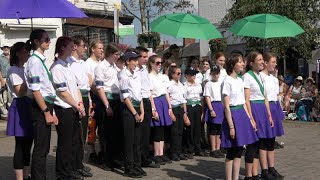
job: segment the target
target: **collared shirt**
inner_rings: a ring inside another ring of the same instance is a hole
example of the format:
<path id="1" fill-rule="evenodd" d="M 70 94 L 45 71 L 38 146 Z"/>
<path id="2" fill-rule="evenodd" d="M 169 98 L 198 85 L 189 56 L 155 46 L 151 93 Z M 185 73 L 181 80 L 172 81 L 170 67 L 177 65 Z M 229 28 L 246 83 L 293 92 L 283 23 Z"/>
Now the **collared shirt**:
<path id="1" fill-rule="evenodd" d="M 264 83 L 265 81 L 265 90 L 269 101 L 278 101 L 279 89 L 280 88 L 279 85 L 278 79 L 274 77 L 274 76 L 270 74 L 271 75 L 264 74 L 266 73 L 261 73 L 261 76 L 263 80 Z"/>
<path id="2" fill-rule="evenodd" d="M 177 82 L 173 80 L 171 80 L 168 87 L 167 91 L 170 97 L 170 101 L 171 105 L 176 106 L 174 105 L 179 105 L 187 102 L 184 96 L 185 94 L 185 89 L 183 85 L 180 81 Z"/>
<path id="3" fill-rule="evenodd" d="M 25 72 L 26 80 L 28 88 L 32 91 L 38 91 L 38 89 L 43 97 L 49 96 L 53 96 L 52 97 L 56 95 L 55 91 L 48 74 L 44 66 L 45 60 L 46 62 L 46 57 L 40 53 L 36 51 L 33 53 L 39 57 L 33 56 L 31 56 L 28 60 L 25 67 Z"/>
<path id="4" fill-rule="evenodd" d="M 13 98 L 17 98 L 18 97 L 15 93 L 14 90 L 14 86 L 21 85 L 24 83 L 26 83 L 24 75 L 24 67 L 11 66 L 9 70 L 8 71 L 8 81 L 7 83 L 9 92 L 10 92 Z M 31 92 L 27 90 L 26 93 L 20 96 L 21 97 L 30 95 Z"/>
<path id="5" fill-rule="evenodd" d="M 243 77 L 244 79 L 244 88 L 250 89 L 250 100 L 264 100 L 265 98 L 264 94 L 262 94 L 260 87 L 258 83 L 249 73 L 245 73 Z M 254 71 L 254 73 L 257 78 L 264 87 L 265 87 L 264 83 L 261 77 L 261 73 L 256 74 Z"/>
<path id="6" fill-rule="evenodd" d="M 67 61 L 70 65 L 71 71 L 75 74 L 77 81 L 78 87 L 83 90 L 90 90 L 89 80 L 88 76 L 87 67 L 85 65 L 83 60 L 78 60 L 72 56 L 70 56 L 67 60 Z"/>
<path id="7" fill-rule="evenodd" d="M 218 80 L 221 84 L 224 80 L 228 75 L 226 71 L 226 69 L 222 69 L 221 68 L 219 78 Z"/>
<path id="8" fill-rule="evenodd" d="M 116 94 L 120 94 L 119 83 L 118 76 L 118 72 L 115 64 L 111 64 L 106 60 L 104 60 L 96 67 L 95 72 L 95 77 L 94 79 L 97 89 L 103 88 L 105 92 Z"/>
<path id="9" fill-rule="evenodd" d="M 120 95 L 121 101 L 122 101 L 127 98 L 128 98 L 131 100 L 137 101 L 141 101 L 142 100 L 141 91 L 141 78 L 138 74 L 137 72 L 132 73 L 126 68 L 124 68 L 119 74 L 119 78 L 120 90 L 121 94 Z"/>
<path id="10" fill-rule="evenodd" d="M 9 59 L 2 54 L 0 56 L 0 71 L 3 78 L 6 78 L 7 76 L 8 71 L 10 67 Z"/>
<path id="11" fill-rule="evenodd" d="M 241 105 L 245 104 L 244 85 L 244 83 L 242 79 L 238 77 L 236 79 L 230 76 L 227 76 L 224 81 L 222 85 L 222 94 L 230 97 L 230 106 L 234 106 Z"/>
<path id="12" fill-rule="evenodd" d="M 211 69 L 210 68 L 203 74 L 203 78 L 202 82 L 207 81 L 211 81 L 211 77 L 210 73 Z"/>
<path id="13" fill-rule="evenodd" d="M 151 93 L 153 98 L 158 97 L 162 95 L 167 94 L 167 89 L 168 85 L 167 76 L 163 75 L 164 74 L 159 73 L 155 75 L 150 73 L 149 75 L 151 83 Z"/>
<path id="14" fill-rule="evenodd" d="M 195 81 L 197 84 L 202 84 L 204 77 L 204 75 L 200 72 L 196 74 Z"/>
<path id="15" fill-rule="evenodd" d="M 136 70 L 138 74 L 141 78 L 141 90 L 142 98 L 149 98 L 151 94 L 151 83 L 149 75 L 149 73 L 146 66 L 144 65 L 143 64 L 142 68 L 138 68 L 137 66 Z"/>
<path id="16" fill-rule="evenodd" d="M 201 85 L 196 83 L 192 84 L 191 84 L 188 82 L 187 81 L 184 85 L 185 91 L 185 98 L 188 100 L 196 101 L 200 101 L 202 97 L 202 93 L 203 93 Z"/>
<path id="17" fill-rule="evenodd" d="M 100 61 L 97 62 L 90 58 L 89 58 L 85 61 L 84 65 L 85 64 L 88 74 L 91 75 L 92 79 L 94 79 L 95 75 L 95 69 L 98 65 L 99 64 L 102 62 Z"/>
<path id="18" fill-rule="evenodd" d="M 211 97 L 210 98 L 211 102 L 214 101 L 221 101 L 221 83 L 223 83 L 219 81 L 215 82 L 210 81 L 208 82 L 207 82 L 204 88 L 204 91 L 203 96 Z"/>
<path id="19" fill-rule="evenodd" d="M 77 81 L 76 77 L 72 71 L 69 63 L 63 60 L 59 59 L 57 59 L 52 65 L 50 69 L 52 73 L 54 88 L 55 86 L 56 91 L 61 92 L 68 91 L 72 97 L 77 103 L 80 102 L 79 89 L 77 85 Z M 59 106 L 63 108 L 71 108 L 72 106 L 61 99 L 59 98 L 58 97 L 54 103 Z"/>

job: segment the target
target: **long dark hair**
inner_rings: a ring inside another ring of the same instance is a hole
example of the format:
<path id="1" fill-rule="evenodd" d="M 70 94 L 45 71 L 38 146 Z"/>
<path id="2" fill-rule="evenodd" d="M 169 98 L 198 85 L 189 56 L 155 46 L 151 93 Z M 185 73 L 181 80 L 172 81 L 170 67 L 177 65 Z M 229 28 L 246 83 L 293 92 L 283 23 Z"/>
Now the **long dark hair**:
<path id="1" fill-rule="evenodd" d="M 17 54 L 16 56 L 17 52 L 19 52 L 24 49 L 26 49 L 26 43 L 22 42 L 18 42 L 16 43 L 11 47 L 10 52 L 10 66 L 17 66 L 20 60 L 19 58 L 18 60 Z"/>
<path id="2" fill-rule="evenodd" d="M 177 69 L 181 69 L 179 67 L 175 66 L 171 66 L 170 68 L 169 66 L 168 75 L 169 79 L 172 80 L 173 79 L 172 75 L 174 74 Z"/>
<path id="3" fill-rule="evenodd" d="M 48 33 L 45 30 L 41 29 L 35 29 L 37 30 L 33 30 L 30 35 L 29 40 L 27 40 L 26 44 L 26 48 L 28 51 L 35 50 L 38 48 L 34 41 L 37 40 L 41 40 L 42 37 L 44 33 Z"/>
<path id="4" fill-rule="evenodd" d="M 258 55 L 260 55 L 262 54 L 256 51 L 252 51 L 247 55 L 246 60 L 247 58 L 247 65 L 246 67 L 247 71 L 252 70 L 251 62 L 252 63 L 254 63 Z"/>
<path id="5" fill-rule="evenodd" d="M 228 59 L 226 62 L 226 71 L 229 76 L 233 71 L 234 67 L 240 60 L 240 59 L 244 59 L 243 58 L 240 54 L 232 54 Z"/>
<path id="6" fill-rule="evenodd" d="M 274 53 L 268 52 L 269 53 L 265 53 L 263 56 L 263 58 L 265 62 L 269 62 L 271 59 L 272 58 L 277 58 L 277 57 Z"/>
<path id="7" fill-rule="evenodd" d="M 56 43 L 55 49 L 55 53 L 53 54 L 56 56 L 55 59 L 56 62 L 57 58 L 56 54 L 57 55 L 62 55 L 63 53 L 63 52 L 62 48 L 67 46 L 69 43 L 73 42 L 73 39 L 67 36 L 62 36 L 60 37 L 59 37 Z"/>

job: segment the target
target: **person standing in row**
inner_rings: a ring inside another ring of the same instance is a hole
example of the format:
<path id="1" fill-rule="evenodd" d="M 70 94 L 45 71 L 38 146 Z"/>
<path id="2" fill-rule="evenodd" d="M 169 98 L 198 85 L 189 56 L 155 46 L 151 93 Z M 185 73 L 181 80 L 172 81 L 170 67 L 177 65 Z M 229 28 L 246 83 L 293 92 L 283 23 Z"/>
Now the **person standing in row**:
<path id="1" fill-rule="evenodd" d="M 105 51 L 105 55 L 106 59 L 101 62 L 95 69 L 95 84 L 98 91 L 99 97 L 102 104 L 100 108 L 103 109 L 102 118 L 97 122 L 101 121 L 97 126 L 103 127 L 102 132 L 99 133 L 99 136 L 103 142 L 102 151 L 104 155 L 102 159 L 104 164 L 103 169 L 107 170 L 111 168 L 115 165 L 115 159 L 119 160 L 122 155 L 120 155 L 123 149 L 121 144 L 123 141 L 123 130 L 121 119 L 121 108 L 120 93 L 118 76 L 118 72 L 115 63 L 120 57 L 120 50 L 113 44 L 108 44 Z"/>
<path id="2" fill-rule="evenodd" d="M 254 155 L 257 154 L 257 147 L 255 152 L 253 146 L 251 145 L 258 141 L 258 138 L 255 132 L 255 126 L 253 120 L 250 120 L 248 111 L 245 105 L 244 83 L 242 79 L 238 75 L 244 68 L 244 64 L 243 59 L 241 55 L 236 54 L 231 56 L 228 60 L 226 64 L 226 70 L 228 75 L 225 79 L 222 86 L 222 98 L 225 111 L 225 118 L 222 123 L 221 143 L 221 147 L 227 149 L 227 155 L 225 161 L 225 175 L 227 180 L 239 179 L 240 166 L 241 160 L 241 155 L 243 150 L 243 146 L 247 144 L 246 161 L 246 180 L 252 179 L 252 173 L 250 176 L 248 172 L 252 170 L 252 163 Z"/>
<path id="3" fill-rule="evenodd" d="M 282 125 L 282 121 L 285 119 L 284 114 L 279 101 L 279 82 L 277 78 L 272 75 L 272 72 L 274 72 L 277 64 L 276 54 L 268 53 L 263 56 L 264 60 L 264 68 L 261 73 L 262 78 L 265 83 L 266 94 L 269 101 L 270 110 L 274 124 L 274 135 L 278 137 L 284 135 L 284 130 Z M 277 179 L 282 179 L 285 177 L 280 174 L 277 171 L 274 167 L 275 165 L 275 155 L 274 148 L 269 148 L 271 149 L 267 150 L 268 172 L 272 175 Z M 274 145 L 275 142 L 275 138 L 270 139 Z"/>
<path id="4" fill-rule="evenodd" d="M 170 140 L 170 158 L 174 161 L 187 160 L 187 156 L 186 158 L 182 153 L 182 140 L 184 124 L 188 126 L 190 125 L 190 121 L 189 121 L 186 103 L 186 100 L 184 96 L 185 92 L 185 89 L 183 85 L 180 81 L 182 72 L 180 68 L 174 66 L 169 68 L 169 73 L 168 73 L 170 81 L 167 91 L 170 97 L 170 103 L 172 107 L 172 111 L 173 113 L 172 118 L 173 124 L 171 125 Z"/>
<path id="5" fill-rule="evenodd" d="M 17 42 L 12 46 L 10 54 L 10 68 L 8 71 L 8 79 L 7 84 L 9 92 L 12 95 L 13 99 L 12 103 L 8 110 L 7 135 L 10 136 L 15 136 L 15 150 L 13 158 L 13 166 L 15 170 L 16 176 L 16 180 L 31 180 L 29 169 L 32 143 L 33 143 L 33 130 L 30 113 L 31 99 L 27 96 L 31 93 L 28 91 L 24 75 L 24 65 L 30 56 L 30 52 L 26 50 L 26 44 L 23 42 Z"/>
<path id="6" fill-rule="evenodd" d="M 81 128 L 80 132 L 82 135 L 82 145 L 75 162 L 73 163 L 76 163 L 77 170 L 82 176 L 87 177 L 92 177 L 92 174 L 90 172 L 91 169 L 88 167 L 83 165 L 82 161 L 84 160 L 84 148 L 87 137 L 88 121 L 89 116 L 92 112 L 91 110 L 92 106 L 89 99 L 90 99 L 90 93 L 89 95 L 90 90 L 89 77 L 86 69 L 87 69 L 82 59 L 87 49 L 85 42 L 85 38 L 81 35 L 77 35 L 73 37 L 74 44 L 74 48 L 70 57 L 69 57 L 67 61 L 70 66 L 71 71 L 73 72 L 76 78 L 78 86 L 80 90 L 82 96 L 83 104 L 85 109 L 86 115 L 80 120 Z"/>
<path id="7" fill-rule="evenodd" d="M 273 175 L 268 172 L 268 166 L 267 153 L 274 150 L 274 137 L 275 137 L 273 128 L 274 124 L 270 111 L 268 98 L 266 97 L 266 93 L 265 82 L 262 80 L 260 71 L 264 69 L 264 61 L 262 55 L 257 52 L 253 51 L 248 54 L 247 59 L 247 70 L 249 70 L 244 76 L 244 83 L 246 103 L 250 119 L 250 120 L 255 122 L 257 130 L 257 135 L 259 139 L 259 155 L 260 163 L 262 171 L 261 174 L 261 178 L 269 180 L 270 179 L 274 179 Z M 258 172 L 259 160 L 255 157 L 253 164 L 252 172 L 254 177 L 258 176 Z"/>
<path id="8" fill-rule="evenodd" d="M 134 178 L 140 178 L 147 175 L 145 171 L 141 167 L 141 133 L 142 123 L 144 119 L 144 107 L 142 99 L 141 88 L 141 77 L 137 71 L 135 71 L 138 61 L 139 55 L 134 52 L 129 51 L 124 54 L 123 58 L 126 63 L 126 67 L 120 72 L 119 76 L 119 80 L 121 95 L 120 94 L 121 100 L 124 104 L 124 106 L 122 109 L 122 114 L 124 138 L 124 161 L 125 169 L 124 176 L 128 176 Z"/>
<path id="9" fill-rule="evenodd" d="M 166 83 L 166 77 L 160 73 L 162 61 L 160 57 L 156 55 L 149 56 L 148 64 L 148 68 L 150 77 L 151 85 L 151 95 L 154 102 L 151 102 L 152 110 L 152 114 L 153 116 L 151 122 L 153 142 L 154 142 L 154 157 L 153 159 L 156 163 L 164 165 L 168 161 L 164 156 L 164 147 L 165 127 L 172 125 L 172 120 L 170 116 L 173 114 L 171 105 L 170 104 L 170 98 L 167 92 L 167 88 Z"/>
<path id="10" fill-rule="evenodd" d="M 151 101 L 153 101 L 151 94 L 151 83 L 147 67 L 146 65 L 148 60 L 148 49 L 138 46 L 140 47 L 136 47 L 136 50 L 139 56 L 138 60 L 138 64 L 136 70 L 138 72 L 141 79 L 141 90 L 142 98 L 144 106 L 144 116 L 143 120 L 141 124 L 141 150 L 142 152 L 141 157 L 142 163 L 141 161 L 142 167 L 146 167 L 159 168 L 160 166 L 161 165 L 155 163 L 151 158 L 149 154 L 150 134 L 150 123 L 152 118 L 152 114 Z"/>
<path id="11" fill-rule="evenodd" d="M 8 94 L 8 90 L 6 82 L 7 74 L 10 67 L 9 58 L 10 60 L 10 51 L 11 47 L 7 44 L 5 43 L 1 48 L 1 49 L 3 52 L 0 56 L 0 75 L 2 76 L 0 89 L 0 104 L 1 118 L 2 118 L 6 119 L 8 114 L 8 109 L 11 103 L 11 97 L 9 92 Z"/>
<path id="12" fill-rule="evenodd" d="M 221 125 L 224 119 L 224 109 L 223 105 L 221 101 L 221 81 L 219 81 L 220 77 L 220 69 L 217 65 L 213 65 L 211 68 L 211 81 L 207 82 L 204 88 L 204 93 L 203 95 L 205 98 L 206 107 L 204 115 L 204 119 L 207 124 L 207 129 L 209 136 L 211 147 L 211 151 L 210 156 L 214 157 L 215 158 L 224 158 L 224 154 L 220 151 L 220 146 L 221 142 L 220 139 L 221 129 Z"/>
<path id="13" fill-rule="evenodd" d="M 55 50 L 56 58 L 50 69 L 53 78 L 52 82 L 57 92 L 58 97 L 54 103 L 54 109 L 59 120 L 59 124 L 56 126 L 58 137 L 56 163 L 56 173 L 57 179 L 66 179 L 66 178 L 83 179 L 81 175 L 76 171 L 78 164 L 75 163 L 81 149 L 81 144 L 80 125 L 79 120 L 85 115 L 85 111 L 80 90 L 77 85 L 77 81 L 75 76 L 70 67 L 70 65 L 67 61 L 71 54 L 74 48 L 73 38 L 63 36 L 58 38 Z"/>
<path id="14" fill-rule="evenodd" d="M 26 80 L 28 88 L 32 91 L 33 99 L 31 110 L 31 116 L 34 133 L 33 132 L 34 142 L 34 146 L 32 155 L 31 172 L 31 176 L 33 180 L 42 180 L 46 179 L 46 163 L 47 155 L 50 149 L 51 129 L 51 124 L 58 124 L 58 122 L 54 119 L 52 115 L 53 111 L 53 104 L 56 98 L 56 94 L 53 86 L 51 82 L 52 76 L 45 64 L 46 58 L 44 55 L 44 52 L 49 49 L 50 41 L 48 34 L 45 30 L 37 29 L 32 31 L 29 39 L 26 43 L 26 49 L 29 51 L 34 50 L 33 54 L 28 60 L 25 67 L 25 72 Z"/>

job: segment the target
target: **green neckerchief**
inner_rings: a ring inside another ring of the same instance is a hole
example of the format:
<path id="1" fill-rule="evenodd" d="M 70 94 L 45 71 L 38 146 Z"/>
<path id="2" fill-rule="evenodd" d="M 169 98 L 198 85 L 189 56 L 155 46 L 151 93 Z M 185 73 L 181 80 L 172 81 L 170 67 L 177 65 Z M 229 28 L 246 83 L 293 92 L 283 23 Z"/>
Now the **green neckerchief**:
<path id="1" fill-rule="evenodd" d="M 42 59 L 36 54 L 32 54 L 32 56 L 37 57 L 41 62 L 46 71 L 47 74 L 50 81 L 52 81 L 52 75 L 49 71 Z"/>
<path id="2" fill-rule="evenodd" d="M 249 70 L 248 73 L 255 79 L 258 84 L 260 88 L 260 90 L 263 96 L 265 96 L 264 93 L 264 87 L 258 79 L 257 77 L 252 70 Z"/>

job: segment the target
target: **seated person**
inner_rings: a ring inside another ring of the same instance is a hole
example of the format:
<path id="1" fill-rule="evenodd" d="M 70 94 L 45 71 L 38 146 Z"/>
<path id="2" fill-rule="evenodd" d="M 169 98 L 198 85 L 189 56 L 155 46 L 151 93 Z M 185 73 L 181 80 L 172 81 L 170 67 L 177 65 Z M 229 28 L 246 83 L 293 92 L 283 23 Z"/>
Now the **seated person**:
<path id="1" fill-rule="evenodd" d="M 289 113 L 291 109 L 290 107 L 291 103 L 293 106 L 301 97 L 301 91 L 303 79 L 302 76 L 298 76 L 294 81 L 294 83 L 295 84 L 291 85 L 285 98 L 285 107 L 284 109 Z"/>

